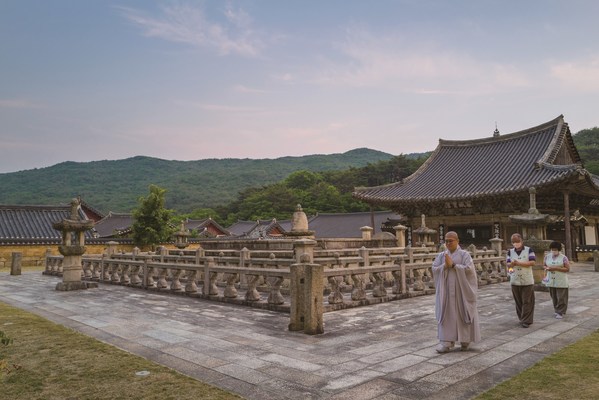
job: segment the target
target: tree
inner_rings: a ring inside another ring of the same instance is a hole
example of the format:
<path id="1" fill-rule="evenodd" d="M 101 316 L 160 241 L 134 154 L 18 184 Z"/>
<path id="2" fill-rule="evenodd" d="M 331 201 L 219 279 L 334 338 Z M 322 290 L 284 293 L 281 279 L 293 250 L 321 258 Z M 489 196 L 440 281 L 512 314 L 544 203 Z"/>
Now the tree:
<path id="1" fill-rule="evenodd" d="M 154 185 L 149 185 L 150 194 L 146 197 L 141 197 L 138 199 L 139 207 L 133 211 L 134 222 L 132 228 L 134 243 L 139 246 L 149 246 L 153 247 L 158 244 L 169 240 L 175 229 L 168 224 L 172 211 L 165 209 L 165 196 L 166 190 Z"/>

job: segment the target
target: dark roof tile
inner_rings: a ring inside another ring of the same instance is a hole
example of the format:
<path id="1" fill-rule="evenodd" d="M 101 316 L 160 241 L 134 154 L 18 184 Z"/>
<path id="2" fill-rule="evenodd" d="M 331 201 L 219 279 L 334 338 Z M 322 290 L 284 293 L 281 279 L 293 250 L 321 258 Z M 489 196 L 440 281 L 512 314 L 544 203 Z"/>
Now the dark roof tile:
<path id="1" fill-rule="evenodd" d="M 470 199 L 526 191 L 531 187 L 540 187 L 563 181 L 581 173 L 580 157 L 573 143 L 568 126 L 563 120 L 563 115 L 555 119 L 539 126 L 515 133 L 482 139 L 462 141 L 440 140 L 438 146 L 425 163 L 413 174 L 400 182 L 382 186 L 366 188 L 357 188 L 354 192 L 355 197 L 374 204 L 392 204 Z M 565 145 L 572 163 L 565 165 L 553 165 L 561 149 Z M 593 177 L 592 183 L 599 194 L 599 186 Z"/>

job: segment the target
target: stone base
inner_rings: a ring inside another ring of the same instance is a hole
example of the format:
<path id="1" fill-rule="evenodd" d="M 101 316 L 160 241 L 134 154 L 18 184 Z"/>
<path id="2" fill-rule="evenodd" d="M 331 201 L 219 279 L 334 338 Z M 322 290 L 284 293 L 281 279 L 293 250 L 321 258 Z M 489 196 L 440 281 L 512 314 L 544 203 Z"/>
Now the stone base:
<path id="1" fill-rule="evenodd" d="M 56 286 L 56 290 L 61 291 L 69 291 L 86 289 L 91 288 L 98 288 L 98 283 L 94 282 L 86 282 L 77 281 L 73 282 L 59 282 Z"/>

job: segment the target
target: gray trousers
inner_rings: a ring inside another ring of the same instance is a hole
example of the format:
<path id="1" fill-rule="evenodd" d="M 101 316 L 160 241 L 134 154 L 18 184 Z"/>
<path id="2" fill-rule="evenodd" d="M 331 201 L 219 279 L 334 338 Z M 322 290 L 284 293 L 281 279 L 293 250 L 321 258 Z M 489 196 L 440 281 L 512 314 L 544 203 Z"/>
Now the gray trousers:
<path id="1" fill-rule="evenodd" d="M 550 287 L 549 289 L 550 295 L 552 299 L 555 313 L 562 315 L 565 315 L 567 310 L 568 304 L 569 288 L 558 288 Z"/>
<path id="2" fill-rule="evenodd" d="M 521 323 L 533 324 L 534 314 L 535 299 L 534 290 L 534 285 L 530 285 L 522 286 L 511 285 L 513 297 L 515 301 L 517 315 Z"/>

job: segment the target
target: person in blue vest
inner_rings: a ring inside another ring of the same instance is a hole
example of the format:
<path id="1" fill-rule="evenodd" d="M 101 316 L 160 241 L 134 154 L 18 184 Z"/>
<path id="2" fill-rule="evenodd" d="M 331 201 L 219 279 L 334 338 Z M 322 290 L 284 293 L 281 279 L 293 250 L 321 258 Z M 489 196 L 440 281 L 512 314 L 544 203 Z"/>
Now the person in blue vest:
<path id="1" fill-rule="evenodd" d="M 508 270 L 511 270 L 510 277 L 511 288 L 516 307 L 516 311 L 520 324 L 523 328 L 527 328 L 533 323 L 535 302 L 534 285 L 534 280 L 532 267 L 535 265 L 536 257 L 533 250 L 529 246 L 524 246 L 522 236 L 515 232 L 511 237 L 513 248 L 507 251 L 506 259 Z"/>
<path id="2" fill-rule="evenodd" d="M 569 287 L 567 274 L 570 270 L 570 264 L 568 259 L 561 251 L 562 247 L 560 242 L 555 241 L 550 244 L 550 252 L 545 256 L 544 263 L 544 268 L 547 272 L 547 277 L 545 285 L 549 288 L 550 294 L 554 305 L 555 318 L 562 319 L 566 313 L 568 305 Z"/>

